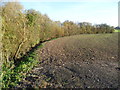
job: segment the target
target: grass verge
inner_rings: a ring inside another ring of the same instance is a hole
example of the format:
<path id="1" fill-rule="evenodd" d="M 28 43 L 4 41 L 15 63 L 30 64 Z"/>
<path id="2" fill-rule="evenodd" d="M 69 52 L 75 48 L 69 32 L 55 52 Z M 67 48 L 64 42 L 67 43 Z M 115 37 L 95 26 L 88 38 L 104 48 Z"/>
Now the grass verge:
<path id="1" fill-rule="evenodd" d="M 120 30 L 116 29 L 115 28 L 114 32 L 120 32 Z"/>
<path id="2" fill-rule="evenodd" d="M 37 51 L 37 49 L 42 47 L 44 45 L 42 44 L 38 46 L 37 47 L 35 50 L 34 50 L 33 50 L 26 55 L 22 57 L 22 60 L 15 66 L 13 62 L 7 63 L 3 63 L 2 68 L 2 72 L 0 72 L 2 79 L 1 78 L 2 82 L 2 88 L 10 88 L 15 87 L 18 83 L 19 82 L 24 78 L 25 78 L 27 73 L 30 71 L 31 71 L 32 68 L 37 65 L 38 61 L 37 58 L 37 54 L 35 52 L 36 49 Z"/>

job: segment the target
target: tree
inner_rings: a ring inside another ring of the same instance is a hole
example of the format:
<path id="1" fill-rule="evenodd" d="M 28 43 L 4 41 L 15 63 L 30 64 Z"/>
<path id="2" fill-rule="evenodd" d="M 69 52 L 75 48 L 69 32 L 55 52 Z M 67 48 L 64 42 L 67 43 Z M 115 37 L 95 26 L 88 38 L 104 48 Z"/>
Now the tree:
<path id="1" fill-rule="evenodd" d="M 13 59 L 11 58 L 15 58 L 17 57 L 23 43 L 23 42 L 27 41 L 25 39 L 25 17 L 23 13 L 22 12 L 22 6 L 17 2 L 8 2 L 7 4 L 6 2 L 4 6 L 2 6 L 2 17 L 4 20 L 4 30 L 5 34 L 4 32 L 3 43 L 4 55 L 6 55 L 6 59 L 9 60 L 10 58 Z"/>

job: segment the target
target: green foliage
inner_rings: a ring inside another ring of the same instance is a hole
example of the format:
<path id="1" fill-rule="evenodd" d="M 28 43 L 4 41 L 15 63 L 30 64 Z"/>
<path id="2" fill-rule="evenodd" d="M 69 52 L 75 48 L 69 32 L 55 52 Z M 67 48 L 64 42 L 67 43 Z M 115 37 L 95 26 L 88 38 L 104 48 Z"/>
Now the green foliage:
<path id="1" fill-rule="evenodd" d="M 1 76 L 2 74 L 2 87 L 5 88 L 10 88 L 17 85 L 18 82 L 22 80 L 22 78 L 25 78 L 26 77 L 26 73 L 30 71 L 38 62 L 35 57 L 36 57 L 36 54 L 33 52 L 32 52 L 28 55 L 23 57 L 23 60 L 19 62 L 20 63 L 16 65 L 18 66 L 14 66 L 14 64 L 12 62 L 8 63 L 3 63 L 2 67 L 2 71 Z"/>
<path id="2" fill-rule="evenodd" d="M 114 32 L 120 32 L 120 30 L 119 29 L 115 29 Z"/>
<path id="3" fill-rule="evenodd" d="M 36 11 L 31 9 L 32 10 L 27 10 L 26 15 L 26 17 L 28 20 L 27 24 L 31 26 L 36 24 L 35 23 L 35 22 L 37 18 L 37 12 Z"/>

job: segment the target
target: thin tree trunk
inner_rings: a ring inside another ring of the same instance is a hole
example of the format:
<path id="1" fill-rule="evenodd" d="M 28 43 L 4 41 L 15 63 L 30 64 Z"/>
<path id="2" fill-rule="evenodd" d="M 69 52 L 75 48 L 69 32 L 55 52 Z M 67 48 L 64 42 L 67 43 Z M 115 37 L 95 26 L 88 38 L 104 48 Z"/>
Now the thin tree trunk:
<path id="1" fill-rule="evenodd" d="M 27 41 L 25 29 L 26 29 L 25 26 L 25 22 L 23 21 L 24 26 L 23 31 L 23 39 L 21 43 L 19 44 L 18 49 L 17 49 L 15 54 L 13 58 L 14 58 L 14 63 L 15 61 L 16 63 L 15 59 L 16 60 L 20 50 L 23 44 Z"/>
<path id="2" fill-rule="evenodd" d="M 19 45 L 17 50 L 16 51 L 15 55 L 14 56 L 15 61 L 21 48 L 24 43 L 27 39 L 26 40 L 24 39 Z"/>

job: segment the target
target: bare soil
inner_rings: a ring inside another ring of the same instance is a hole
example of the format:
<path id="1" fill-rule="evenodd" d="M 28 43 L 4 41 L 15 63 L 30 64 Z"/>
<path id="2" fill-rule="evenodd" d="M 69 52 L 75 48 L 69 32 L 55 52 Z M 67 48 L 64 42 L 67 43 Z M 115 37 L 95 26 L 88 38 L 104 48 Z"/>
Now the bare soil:
<path id="1" fill-rule="evenodd" d="M 119 34 L 116 33 L 112 34 L 91 34 L 70 36 L 68 37 L 64 37 L 49 41 L 44 43 L 44 47 L 36 51 L 36 53 L 40 62 L 32 71 L 28 73 L 26 79 L 25 77 L 21 83 L 20 81 L 18 87 L 29 87 L 38 88 L 36 87 L 45 88 L 59 88 L 57 87 L 64 88 L 118 88 L 118 73 L 120 72 L 120 68 L 118 66 L 118 35 Z"/>

